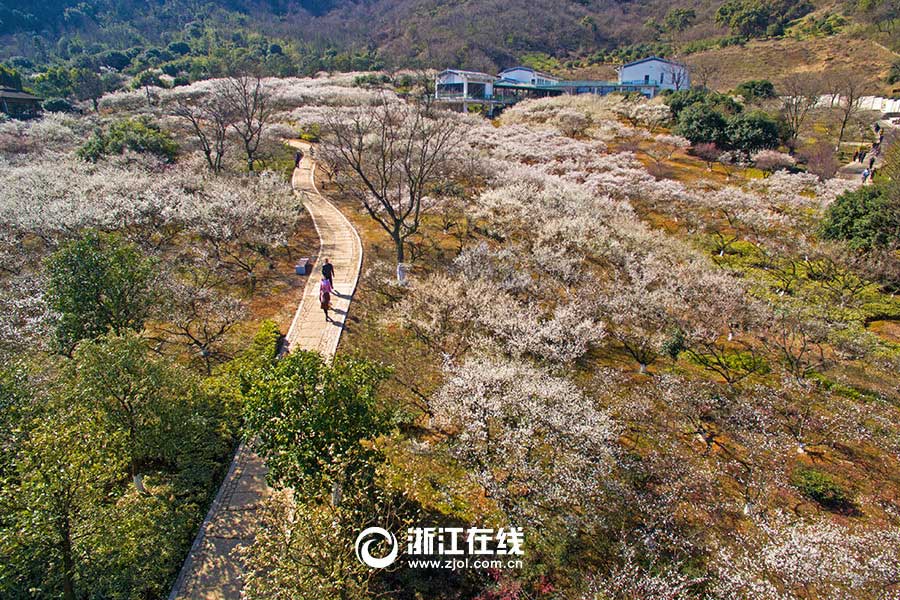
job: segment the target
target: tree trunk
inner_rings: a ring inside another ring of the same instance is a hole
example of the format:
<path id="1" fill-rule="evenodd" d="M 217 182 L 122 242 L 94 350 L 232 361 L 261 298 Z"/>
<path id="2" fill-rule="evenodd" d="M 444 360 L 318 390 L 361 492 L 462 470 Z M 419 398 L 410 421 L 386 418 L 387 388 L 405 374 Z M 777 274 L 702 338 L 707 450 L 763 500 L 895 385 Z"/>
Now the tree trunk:
<path id="1" fill-rule="evenodd" d="M 75 600 L 76 597 L 73 573 L 74 573 L 74 560 L 72 554 L 72 545 L 70 528 L 68 518 L 66 518 L 63 525 L 61 550 L 62 554 L 63 568 L 63 598 L 66 600 Z"/>
<path id="2" fill-rule="evenodd" d="M 135 472 L 132 477 L 134 485 L 136 489 L 140 494 L 145 495 L 149 495 L 149 494 L 143 484 L 143 474 Z"/>
<path id="3" fill-rule="evenodd" d="M 405 258 L 405 254 L 404 241 L 396 235 L 394 238 L 397 256 L 397 279 L 399 283 L 405 283 L 405 269 L 400 266 L 403 265 Z"/>

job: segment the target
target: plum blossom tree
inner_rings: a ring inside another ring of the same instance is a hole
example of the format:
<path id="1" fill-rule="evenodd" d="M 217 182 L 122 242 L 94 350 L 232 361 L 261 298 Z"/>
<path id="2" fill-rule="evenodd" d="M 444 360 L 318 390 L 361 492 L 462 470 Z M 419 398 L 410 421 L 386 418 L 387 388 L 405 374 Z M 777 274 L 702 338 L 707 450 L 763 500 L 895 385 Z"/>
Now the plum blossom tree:
<path id="1" fill-rule="evenodd" d="M 698 157 L 706 163 L 708 171 L 712 171 L 712 165 L 716 163 L 723 152 L 714 142 L 705 142 L 703 143 L 695 144 L 691 150 L 691 154 Z"/>
<path id="2" fill-rule="evenodd" d="M 679 302 L 669 281 L 669 271 L 660 263 L 651 263 L 644 265 L 634 262 L 627 267 L 626 274 L 603 291 L 599 297 L 597 307 L 600 315 L 609 326 L 609 336 L 621 343 L 626 352 L 639 364 L 639 372 L 646 373 L 648 368 L 658 357 L 666 340 L 666 329 L 673 321 L 672 311 L 677 309 Z"/>
<path id="3" fill-rule="evenodd" d="M 683 265 L 676 277 L 686 311 L 679 316 L 679 326 L 685 337 L 686 352 L 691 359 L 706 369 L 722 377 L 729 385 L 733 385 L 765 367 L 755 343 L 744 334 L 755 327 L 759 318 L 759 308 L 747 295 L 741 285 L 728 275 L 692 265 Z"/>
<path id="4" fill-rule="evenodd" d="M 722 597 L 740 597 L 755 600 L 769 599 L 856 598 L 884 598 L 885 591 L 896 584 L 900 571 L 898 552 L 900 545 L 900 529 L 894 527 L 878 530 L 865 530 L 843 526 L 828 520 L 804 521 L 775 512 L 769 519 L 757 523 L 758 531 L 742 550 L 736 552 L 729 548 L 722 548 L 717 554 L 715 591 Z"/>
<path id="5" fill-rule="evenodd" d="M 458 141 L 458 124 L 449 116 L 423 106 L 411 107 L 390 103 L 385 100 L 374 108 L 354 111 L 349 117 L 334 112 L 327 123 L 328 133 L 323 139 L 320 154 L 331 170 L 340 189 L 360 202 L 367 212 L 388 234 L 394 242 L 398 264 L 404 263 L 406 239 L 418 232 L 422 216 L 422 202 L 431 187 L 444 181 L 449 169 L 448 160 Z"/>
<path id="6" fill-rule="evenodd" d="M 156 326 L 164 335 L 164 339 L 183 344 L 197 353 L 206 371 L 207 375 L 211 374 L 213 363 L 230 357 L 225 346 L 228 334 L 247 314 L 246 306 L 239 299 L 225 293 L 215 286 L 208 273 L 199 272 L 193 281 L 181 281 L 170 278 L 165 284 L 163 308 L 158 313 L 164 320 Z"/>
<path id="7" fill-rule="evenodd" d="M 563 134 L 569 137 L 576 137 L 583 136 L 591 125 L 591 121 L 590 116 L 578 111 L 567 109 L 562 109 L 555 115 L 554 122 Z"/>
<path id="8" fill-rule="evenodd" d="M 444 384 L 431 400 L 432 423 L 449 435 L 451 453 L 472 472 L 474 478 L 507 514 L 521 522 L 537 522 L 574 506 L 593 504 L 602 494 L 602 480 L 609 471 L 614 454 L 614 439 L 617 427 L 606 413 L 598 409 L 570 381 L 550 375 L 524 362 L 483 357 L 472 357 L 456 367 L 450 367 Z"/>
<path id="9" fill-rule="evenodd" d="M 551 311 L 540 307 L 534 302 L 520 303 L 509 292 L 498 291 L 494 283 L 483 277 L 471 280 L 443 275 L 436 275 L 417 283 L 398 307 L 399 320 L 431 349 L 450 359 L 457 358 L 471 348 L 489 343 L 495 345 L 499 351 L 514 357 L 526 356 L 553 364 L 564 365 L 579 357 L 604 336 L 604 327 L 592 319 L 587 306 L 577 301 L 559 304 Z"/>
<path id="10" fill-rule="evenodd" d="M 690 141 L 680 136 L 663 134 L 655 135 L 649 147 L 644 152 L 653 159 L 656 166 L 658 167 L 664 162 L 670 159 L 676 152 L 688 149 L 691 145 Z"/>
<path id="11" fill-rule="evenodd" d="M 772 150 L 760 150 L 751 156 L 752 161 L 756 167 L 768 173 L 791 168 L 796 164 L 796 160 L 792 156 Z"/>
<path id="12" fill-rule="evenodd" d="M 234 108 L 226 99 L 225 95 L 220 91 L 210 95 L 193 105 L 181 100 L 172 111 L 172 115 L 186 121 L 198 143 L 209 168 L 212 172 L 217 174 L 222 171 L 224 158 L 227 150 L 228 134 L 230 128 L 234 126 L 236 115 Z"/>
<path id="13" fill-rule="evenodd" d="M 766 325 L 760 335 L 761 340 L 779 360 L 787 372 L 801 382 L 814 372 L 823 369 L 829 362 L 825 352 L 825 346 L 829 329 L 825 320 L 814 316 L 805 311 L 789 306 L 776 307 L 772 305 L 765 320 Z"/>
<path id="14" fill-rule="evenodd" d="M 209 180 L 201 193 L 186 209 L 185 214 L 189 229 L 202 241 L 198 249 L 213 268 L 222 267 L 240 274 L 251 293 L 255 290 L 257 283 L 265 278 L 274 265 L 275 252 L 286 247 L 301 213 L 299 200 L 289 191 L 282 178 L 271 172 L 263 172 L 260 176 L 243 180 L 243 185 L 236 186 L 234 181 Z"/>
<path id="15" fill-rule="evenodd" d="M 222 106 L 216 112 L 224 110 L 224 114 L 232 115 L 228 123 L 241 141 L 245 156 L 248 171 L 253 173 L 255 164 L 259 157 L 260 148 L 264 138 L 264 133 L 272 118 L 271 94 L 266 83 L 258 76 L 241 75 L 227 78 L 218 83 L 216 97 L 221 98 Z M 218 118 L 215 118 L 215 128 L 219 127 Z"/>

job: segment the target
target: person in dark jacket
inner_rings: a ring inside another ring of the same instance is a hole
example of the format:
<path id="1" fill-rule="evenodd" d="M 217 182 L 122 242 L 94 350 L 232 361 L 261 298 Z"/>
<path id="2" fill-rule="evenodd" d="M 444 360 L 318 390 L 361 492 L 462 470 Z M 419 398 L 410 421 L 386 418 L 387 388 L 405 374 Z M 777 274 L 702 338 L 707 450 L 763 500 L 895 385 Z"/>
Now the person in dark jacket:
<path id="1" fill-rule="evenodd" d="M 325 257 L 324 262 L 322 269 L 322 274 L 324 278 L 328 280 L 333 290 L 334 284 L 333 278 L 334 272 L 334 268 L 329 259 Z"/>
<path id="2" fill-rule="evenodd" d="M 302 151 L 298 150 L 295 154 L 295 168 L 299 168 L 301 162 L 304 156 Z"/>

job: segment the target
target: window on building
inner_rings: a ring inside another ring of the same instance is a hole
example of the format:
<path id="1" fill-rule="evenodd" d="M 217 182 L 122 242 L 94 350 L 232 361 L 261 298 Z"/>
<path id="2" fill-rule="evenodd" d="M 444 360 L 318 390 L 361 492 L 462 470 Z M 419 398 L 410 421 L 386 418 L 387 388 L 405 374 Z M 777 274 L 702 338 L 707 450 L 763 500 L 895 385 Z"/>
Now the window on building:
<path id="1" fill-rule="evenodd" d="M 463 92 L 463 83 L 439 83 L 436 87 L 437 95 L 443 95 L 447 96 L 452 95 L 461 95 Z"/>
<path id="2" fill-rule="evenodd" d="M 469 97 L 476 98 L 484 98 L 486 95 L 486 85 L 483 83 L 471 83 L 471 81 L 468 85 L 468 93 Z"/>

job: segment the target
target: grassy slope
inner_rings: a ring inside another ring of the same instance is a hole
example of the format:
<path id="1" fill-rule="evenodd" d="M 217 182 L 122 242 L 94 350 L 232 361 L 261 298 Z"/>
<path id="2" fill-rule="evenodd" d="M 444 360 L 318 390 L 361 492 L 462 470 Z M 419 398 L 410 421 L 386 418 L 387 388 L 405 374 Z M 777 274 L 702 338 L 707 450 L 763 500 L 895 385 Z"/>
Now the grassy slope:
<path id="1" fill-rule="evenodd" d="M 833 36 L 799 40 L 789 38 L 751 42 L 744 46 L 734 46 L 697 53 L 686 58 L 688 62 L 701 61 L 716 62 L 720 66 L 711 86 L 723 90 L 731 89 L 741 82 L 754 79 L 765 79 L 776 81 L 793 72 L 812 72 L 825 74 L 830 71 L 847 68 L 871 74 L 872 80 L 883 80 L 891 64 L 897 59 L 898 55 L 871 40 L 856 38 L 846 33 Z M 889 93 L 888 85 L 883 84 L 883 93 Z"/>

